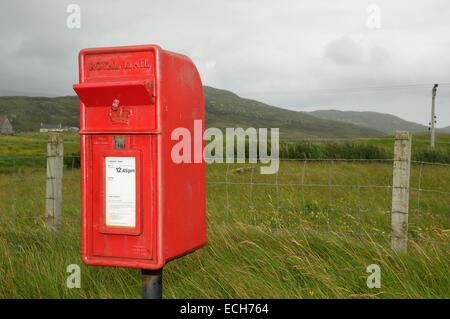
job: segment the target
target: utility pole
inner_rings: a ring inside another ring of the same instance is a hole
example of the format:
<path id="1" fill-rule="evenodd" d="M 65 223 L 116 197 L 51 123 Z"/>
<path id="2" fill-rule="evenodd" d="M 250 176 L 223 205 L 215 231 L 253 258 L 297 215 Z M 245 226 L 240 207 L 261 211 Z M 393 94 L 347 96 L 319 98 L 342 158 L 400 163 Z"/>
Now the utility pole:
<path id="1" fill-rule="evenodd" d="M 435 117 L 436 119 L 435 112 L 435 98 L 438 85 L 439 84 L 434 84 L 432 91 L 432 108 L 431 112 L 430 131 L 430 135 L 431 149 L 434 149 L 435 145 L 435 124 L 436 122 Z"/>

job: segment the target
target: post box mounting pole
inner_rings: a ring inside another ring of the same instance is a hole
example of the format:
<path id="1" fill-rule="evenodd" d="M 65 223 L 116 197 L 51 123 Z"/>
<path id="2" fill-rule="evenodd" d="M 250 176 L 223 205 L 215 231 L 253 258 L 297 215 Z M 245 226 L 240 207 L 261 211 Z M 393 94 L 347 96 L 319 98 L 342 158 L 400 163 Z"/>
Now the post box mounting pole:
<path id="1" fill-rule="evenodd" d="M 142 299 L 162 299 L 162 268 L 157 270 L 142 269 Z"/>

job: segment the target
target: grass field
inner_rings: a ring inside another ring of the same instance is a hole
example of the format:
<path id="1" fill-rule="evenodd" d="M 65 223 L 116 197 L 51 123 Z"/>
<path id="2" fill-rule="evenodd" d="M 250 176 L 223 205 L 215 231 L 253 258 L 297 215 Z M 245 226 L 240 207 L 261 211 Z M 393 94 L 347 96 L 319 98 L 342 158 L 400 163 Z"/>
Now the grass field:
<path id="1" fill-rule="evenodd" d="M 258 165 L 242 164 L 207 164 L 207 210 L 208 244 L 197 252 L 168 263 L 163 272 L 164 298 L 450 298 L 449 266 L 450 206 L 450 171 L 448 166 L 413 163 L 411 171 L 408 255 L 400 257 L 391 251 L 389 235 L 392 170 L 392 161 L 282 161 L 278 175 L 260 175 Z M 45 166 L 26 165 L 17 170 L 0 172 L 0 298 L 141 298 L 140 270 L 86 266 L 80 260 L 80 206 L 79 169 L 65 168 L 63 187 L 63 222 L 61 230 L 55 234 L 44 227 L 45 191 Z M 80 290 L 66 288 L 67 268 L 70 264 L 80 264 L 82 283 Z M 367 277 L 366 266 L 377 263 L 381 269 L 381 289 L 369 289 L 366 284 Z M 233 170 L 244 167 L 250 168 L 240 173 Z M 3 158 L 0 165 L 5 165 L 10 159 Z"/>
<path id="2" fill-rule="evenodd" d="M 10 136 L 0 136 L 0 156 L 27 156 L 46 155 L 46 146 L 48 139 L 48 133 L 21 133 Z M 80 151 L 79 143 L 80 139 L 78 134 L 74 133 L 64 133 L 64 144 L 65 154 L 75 153 Z"/>

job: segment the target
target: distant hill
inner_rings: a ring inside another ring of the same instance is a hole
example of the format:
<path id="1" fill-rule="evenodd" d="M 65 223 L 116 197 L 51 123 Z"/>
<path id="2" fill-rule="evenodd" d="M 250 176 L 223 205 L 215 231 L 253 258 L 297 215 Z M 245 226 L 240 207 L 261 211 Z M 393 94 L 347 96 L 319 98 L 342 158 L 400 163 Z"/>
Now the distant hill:
<path id="1" fill-rule="evenodd" d="M 285 139 L 293 139 L 319 137 L 334 138 L 351 138 L 384 135 L 381 131 L 374 129 L 351 124 L 343 123 L 337 121 L 321 119 L 304 112 L 299 112 L 280 108 L 272 106 L 253 100 L 242 98 L 232 92 L 215 88 L 204 86 L 206 115 L 206 123 L 208 127 L 212 126 L 221 128 L 230 127 L 264 127 L 268 128 L 273 127 L 280 127 L 280 138 Z"/>
<path id="2" fill-rule="evenodd" d="M 388 114 L 373 112 L 342 111 L 334 110 L 320 110 L 318 111 L 309 112 L 309 114 L 316 116 L 323 119 L 331 119 L 363 126 L 379 130 L 387 134 L 394 134 L 396 130 L 405 130 L 414 133 L 424 133 L 428 131 L 428 127 L 417 123 L 404 120 L 396 116 Z"/>
<path id="3" fill-rule="evenodd" d="M 394 134 L 396 130 L 405 130 L 417 134 L 430 132 L 428 130 L 428 126 L 413 122 L 404 120 L 396 116 L 390 114 L 374 112 L 341 111 L 335 110 L 320 110 L 309 112 L 312 115 L 324 119 L 330 119 L 354 124 L 379 130 L 386 134 Z M 450 134 L 450 126 L 442 128 L 437 128 L 435 132 L 443 134 Z"/>
<path id="4" fill-rule="evenodd" d="M 253 100 L 242 98 L 231 92 L 204 86 L 205 96 L 206 126 L 223 128 L 228 127 L 264 127 L 268 128 L 275 127 L 280 128 L 280 138 L 285 139 L 312 138 L 318 137 L 333 138 L 355 138 L 382 135 L 383 131 L 354 124 L 344 123 L 337 121 L 322 119 L 304 112 L 297 112 L 272 106 Z M 79 126 L 79 101 L 77 96 L 56 97 L 54 98 L 40 97 L 2 96 L 0 100 L 0 113 L 8 116 L 16 132 L 25 131 L 39 131 L 40 123 L 49 124 L 61 124 L 65 126 Z"/>
<path id="5" fill-rule="evenodd" d="M 13 127 L 14 132 L 34 131 L 38 131 L 41 123 L 48 124 L 57 124 L 61 123 L 64 126 L 70 126 L 79 127 L 79 100 L 77 96 L 56 97 L 52 98 L 46 97 L 3 96 L 0 96 L 0 115 L 7 115 Z"/>
<path id="6" fill-rule="evenodd" d="M 442 134 L 450 134 L 450 126 L 446 126 L 446 127 L 438 129 L 437 131 Z"/>

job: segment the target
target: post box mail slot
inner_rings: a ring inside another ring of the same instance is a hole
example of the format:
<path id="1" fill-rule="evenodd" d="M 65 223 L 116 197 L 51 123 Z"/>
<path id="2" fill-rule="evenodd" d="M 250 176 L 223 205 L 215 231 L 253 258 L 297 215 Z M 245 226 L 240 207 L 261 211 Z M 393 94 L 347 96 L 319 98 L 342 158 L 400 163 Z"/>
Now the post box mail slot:
<path id="1" fill-rule="evenodd" d="M 82 258 L 85 263 L 94 265 L 115 266 L 149 269 L 161 269 L 167 261 L 195 250 L 206 245 L 205 197 L 205 172 L 204 161 L 193 163 L 175 163 L 171 157 L 172 147 L 178 142 L 171 139 L 171 132 L 177 128 L 186 128 L 193 134 L 195 121 L 201 120 L 204 130 L 204 101 L 202 83 L 193 62 L 185 56 L 164 50 L 155 45 L 85 49 L 79 53 L 79 83 L 73 86 L 80 99 L 81 171 L 82 201 Z"/>

